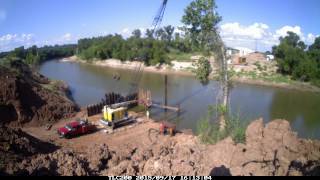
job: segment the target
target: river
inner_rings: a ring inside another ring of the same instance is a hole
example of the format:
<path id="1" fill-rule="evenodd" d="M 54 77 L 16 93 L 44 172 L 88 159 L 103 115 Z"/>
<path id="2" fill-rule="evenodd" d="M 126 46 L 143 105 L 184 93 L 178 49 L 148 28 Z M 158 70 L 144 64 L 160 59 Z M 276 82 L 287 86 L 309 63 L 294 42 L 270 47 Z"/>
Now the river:
<path id="1" fill-rule="evenodd" d="M 261 117 L 267 122 L 276 119 L 286 119 L 290 122 L 294 130 L 299 133 L 299 137 L 316 139 L 320 139 L 320 94 L 316 93 L 284 89 L 235 83 L 232 88 L 230 95 L 230 102 L 231 112 L 236 115 L 247 121 L 254 120 Z M 89 104 L 94 104 L 100 101 L 106 92 L 118 92 L 124 94 L 128 93 L 133 72 L 128 70 L 115 69 L 85 64 L 69 62 L 63 62 L 56 60 L 52 60 L 41 65 L 39 71 L 44 75 L 52 79 L 66 81 L 69 85 L 74 99 L 77 104 L 81 106 L 85 106 Z M 195 132 L 199 120 L 207 115 L 208 107 L 216 102 L 218 83 L 212 80 L 208 86 L 202 86 L 194 77 L 170 74 L 168 77 L 168 105 L 175 105 L 180 104 L 182 111 L 179 116 L 175 113 L 168 112 L 158 109 L 153 109 L 151 113 L 151 118 L 169 120 L 177 123 L 179 129 L 191 129 Z M 164 75 L 155 73 L 150 73 L 144 72 L 140 84 L 142 88 L 151 90 L 153 100 L 160 103 L 164 103 Z M 122 77 L 119 81 L 112 79 L 115 72 Z"/>

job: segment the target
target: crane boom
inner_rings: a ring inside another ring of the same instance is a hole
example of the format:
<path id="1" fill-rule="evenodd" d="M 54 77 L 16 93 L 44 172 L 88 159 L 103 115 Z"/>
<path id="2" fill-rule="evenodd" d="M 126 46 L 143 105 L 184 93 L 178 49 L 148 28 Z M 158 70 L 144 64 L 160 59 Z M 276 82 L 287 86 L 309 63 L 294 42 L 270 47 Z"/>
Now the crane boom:
<path id="1" fill-rule="evenodd" d="M 154 32 L 155 32 L 158 27 L 158 25 L 159 27 L 163 19 L 164 15 L 168 0 L 163 0 L 163 1 L 154 19 L 152 24 Z"/>
<path id="2" fill-rule="evenodd" d="M 143 73 L 144 66 L 143 65 L 144 62 L 140 62 L 140 63 L 136 65 L 135 70 L 135 72 L 133 76 L 132 77 L 132 83 L 131 87 L 129 91 L 129 94 L 137 93 L 138 87 L 142 77 Z M 153 29 L 153 33 L 155 33 L 157 29 L 160 25 L 162 22 L 165 12 L 166 7 L 168 2 L 168 0 L 163 0 L 161 5 L 155 17 L 154 18 L 152 25 Z"/>

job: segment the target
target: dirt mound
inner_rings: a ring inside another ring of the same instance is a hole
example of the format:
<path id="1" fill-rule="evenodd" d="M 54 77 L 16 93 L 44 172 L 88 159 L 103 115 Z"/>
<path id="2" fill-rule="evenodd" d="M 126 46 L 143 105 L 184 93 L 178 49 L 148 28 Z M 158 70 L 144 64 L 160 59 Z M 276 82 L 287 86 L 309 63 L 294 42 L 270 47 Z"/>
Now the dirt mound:
<path id="1" fill-rule="evenodd" d="M 0 158 L 1 162 L 0 167 L 0 173 L 5 168 L 11 163 L 15 163 L 20 162 L 26 158 L 27 158 L 40 153 L 50 153 L 56 150 L 57 148 L 56 146 L 49 143 L 43 142 L 21 131 L 20 129 L 16 130 L 0 125 L 0 154 L 1 154 Z"/>
<path id="2" fill-rule="evenodd" d="M 49 154 L 44 154 L 39 155 L 34 158 L 30 158 L 23 161 L 22 162 L 11 167 L 7 170 L 7 174 L 21 175 L 42 176 L 52 175 L 55 176 L 85 176 L 89 175 L 90 170 L 88 168 L 88 164 L 85 158 L 74 153 L 74 152 L 67 150 L 62 150 L 60 149 L 53 153 Z"/>
<path id="3" fill-rule="evenodd" d="M 0 115 L 1 119 L 0 123 L 9 123 L 12 125 L 20 125 L 28 123 L 35 125 L 42 125 L 56 121 L 65 118 L 70 117 L 74 112 L 78 110 L 77 106 L 65 96 L 63 95 L 62 91 L 67 89 L 63 85 L 59 86 L 62 88 L 57 88 L 55 84 L 43 76 L 33 71 L 26 65 L 20 61 L 13 61 L 10 67 L 6 67 L 0 66 L 0 82 L 1 86 L 0 93 Z"/>
<path id="4" fill-rule="evenodd" d="M 262 118 L 250 124 L 246 132 L 247 140 L 246 145 L 240 144 L 235 145 L 231 139 L 224 140 L 216 145 L 212 148 L 213 151 L 208 155 L 209 159 L 213 161 L 212 166 L 216 167 L 211 170 L 212 175 L 219 174 L 223 171 L 233 175 L 282 175 L 320 175 L 320 142 L 308 140 L 299 139 L 296 133 L 292 132 L 289 122 L 282 120 L 276 120 L 271 122 L 264 127 Z"/>
<path id="5" fill-rule="evenodd" d="M 123 147 L 113 154 L 111 158 L 108 162 L 108 167 L 111 167 L 100 173 L 103 175 L 196 175 L 249 175 L 266 175 L 270 176 L 279 175 L 319 175 L 320 171 L 320 142 L 308 140 L 299 139 L 296 134 L 292 131 L 288 122 L 283 120 L 276 120 L 264 126 L 263 121 L 259 120 L 252 123 L 247 130 L 247 144 L 235 144 L 230 137 L 214 145 L 205 145 L 200 143 L 197 138 L 191 135 L 180 134 L 173 138 L 168 140 L 162 139 L 156 145 L 143 147 L 139 146 Z"/>
<path id="6" fill-rule="evenodd" d="M 110 149 L 106 144 L 98 145 L 93 145 L 80 153 L 76 153 L 71 150 L 60 149 L 50 154 L 42 154 L 26 158 L 20 163 L 12 163 L 6 167 L 5 174 L 24 175 L 119 175 L 212 175 L 216 176 L 221 175 L 288 175 L 319 175 L 320 165 L 320 142 L 308 140 L 299 139 L 296 134 L 292 132 L 288 122 L 283 120 L 276 120 L 264 126 L 263 120 L 258 120 L 250 124 L 246 132 L 247 138 L 246 144 L 235 144 L 230 137 L 214 145 L 205 145 L 200 143 L 197 137 L 190 135 L 178 134 L 174 137 L 159 136 L 156 144 L 135 143 L 129 144 L 121 144 L 113 149 Z"/>

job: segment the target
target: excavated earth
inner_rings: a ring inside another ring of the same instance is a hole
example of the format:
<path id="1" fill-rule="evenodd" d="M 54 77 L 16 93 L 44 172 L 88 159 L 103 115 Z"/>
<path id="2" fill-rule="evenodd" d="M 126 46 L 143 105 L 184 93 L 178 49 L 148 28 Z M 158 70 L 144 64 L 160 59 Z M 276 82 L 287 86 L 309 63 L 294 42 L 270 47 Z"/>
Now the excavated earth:
<path id="1" fill-rule="evenodd" d="M 148 128 L 155 127 L 157 123 L 149 121 L 127 130 L 113 135 L 107 135 L 100 132 L 63 143 L 53 140 L 51 145 L 22 132 L 5 127 L 1 127 L 1 153 L 4 154 L 0 171 L 2 175 L 75 175 L 79 176 L 90 175 L 212 175 L 216 176 L 261 175 L 273 176 L 278 175 L 293 175 L 297 176 L 306 175 L 320 175 L 320 142 L 300 139 L 291 130 L 289 123 L 284 120 L 276 120 L 264 126 L 262 119 L 250 124 L 246 132 L 247 140 L 246 144 L 235 144 L 230 137 L 214 145 L 207 145 L 200 143 L 197 137 L 180 133 L 174 137 L 162 136 L 156 136 L 158 140 L 152 143 L 148 137 Z M 102 136 L 106 139 L 98 139 L 94 136 Z M 49 151 L 42 147 L 51 147 Z M 87 143 L 88 138 L 93 138 Z M 82 149 L 78 148 L 81 143 Z"/>
<path id="2" fill-rule="evenodd" d="M 32 125 L 42 125 L 55 122 L 61 119 L 71 117 L 79 108 L 65 95 L 68 89 L 63 83 L 59 83 L 53 84 L 53 82 L 36 72 L 31 70 L 29 67 L 20 61 L 12 61 L 9 67 L 0 66 L 0 82 L 1 86 L 0 91 L 0 124 L 9 124 L 13 126 L 17 126 L 29 124 Z"/>

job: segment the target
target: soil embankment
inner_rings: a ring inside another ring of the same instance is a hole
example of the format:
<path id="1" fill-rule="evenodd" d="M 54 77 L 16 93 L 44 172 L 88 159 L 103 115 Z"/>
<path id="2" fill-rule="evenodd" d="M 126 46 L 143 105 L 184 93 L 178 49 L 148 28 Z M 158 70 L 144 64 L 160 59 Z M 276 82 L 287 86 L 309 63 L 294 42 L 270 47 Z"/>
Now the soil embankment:
<path id="1" fill-rule="evenodd" d="M 248 128 L 246 132 L 247 139 L 246 144 L 235 144 L 232 139 L 228 138 L 214 145 L 206 145 L 201 143 L 196 136 L 179 133 L 173 137 L 152 134 L 153 143 L 150 139 L 149 129 L 158 128 L 159 124 L 145 118 L 143 122 L 134 126 L 112 134 L 106 134 L 102 131 L 69 140 L 59 139 L 55 133 L 46 131 L 44 129 L 26 128 L 25 131 L 44 141 L 49 141 L 61 148 L 51 153 L 41 153 L 32 157 L 26 158 L 20 162 L 10 162 L 3 171 L 6 174 L 47 175 L 271 175 L 319 175 L 320 171 L 320 142 L 301 139 L 292 131 L 288 122 L 283 120 L 276 120 L 264 126 L 262 120 L 254 121 Z M 55 129 L 66 122 L 60 122 L 52 128 Z"/>
<path id="2" fill-rule="evenodd" d="M 0 115 L 1 119 L 0 123 L 9 124 L 14 126 L 27 124 L 36 125 L 42 125 L 55 122 L 61 119 L 71 117 L 78 109 L 74 102 L 73 102 L 67 98 L 66 93 L 68 89 L 64 84 L 50 81 L 50 80 L 31 69 L 21 61 L 13 61 L 9 67 L 0 66 L 0 82 L 1 86 L 0 91 Z"/>

